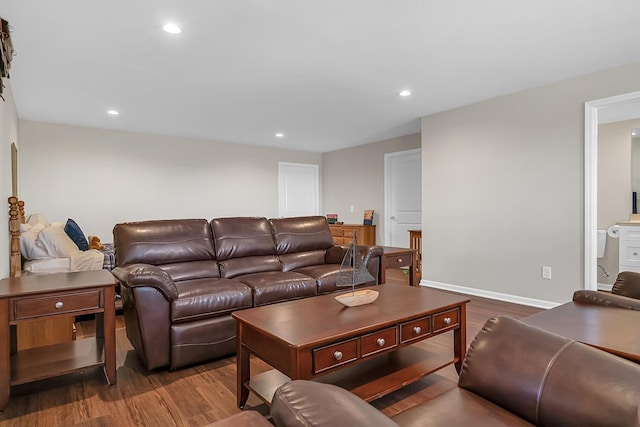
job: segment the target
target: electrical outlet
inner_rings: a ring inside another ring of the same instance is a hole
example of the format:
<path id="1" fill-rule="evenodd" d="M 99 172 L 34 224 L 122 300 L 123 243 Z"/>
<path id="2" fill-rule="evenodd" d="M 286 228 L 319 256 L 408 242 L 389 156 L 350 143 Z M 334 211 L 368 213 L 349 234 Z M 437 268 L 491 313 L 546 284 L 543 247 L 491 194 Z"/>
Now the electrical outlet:
<path id="1" fill-rule="evenodd" d="M 350 205 L 350 208 L 349 209 L 352 214 L 354 211 L 354 205 Z"/>
<path id="2" fill-rule="evenodd" d="M 549 266 L 542 266 L 542 278 L 545 279 L 549 279 L 549 281 L 552 277 L 552 268 Z"/>

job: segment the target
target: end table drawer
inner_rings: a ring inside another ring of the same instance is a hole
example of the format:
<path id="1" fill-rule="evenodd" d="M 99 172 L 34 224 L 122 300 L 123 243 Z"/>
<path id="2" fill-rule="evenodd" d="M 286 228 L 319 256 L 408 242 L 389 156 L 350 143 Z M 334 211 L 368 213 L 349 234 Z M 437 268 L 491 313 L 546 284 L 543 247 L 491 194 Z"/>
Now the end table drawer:
<path id="1" fill-rule="evenodd" d="M 102 290 L 91 290 L 91 291 L 67 294 L 60 294 L 51 296 L 22 298 L 13 300 L 13 319 L 17 320 L 41 317 L 69 313 L 78 313 L 84 311 L 93 311 L 101 308 Z"/>
<path id="2" fill-rule="evenodd" d="M 430 334 L 430 317 L 426 317 L 402 324 L 401 323 L 400 329 L 401 343 L 420 338 Z"/>
<path id="3" fill-rule="evenodd" d="M 435 332 L 452 327 L 458 325 L 459 321 L 459 309 L 454 309 L 434 315 L 433 318 L 433 331 Z"/>
<path id="4" fill-rule="evenodd" d="M 411 266 L 412 262 L 412 258 L 411 254 L 392 256 L 386 257 L 386 267 L 391 268 L 402 267 L 406 267 Z"/>
<path id="5" fill-rule="evenodd" d="M 313 350 L 313 363 L 314 373 L 318 373 L 323 371 L 352 361 L 357 359 L 357 338 Z"/>
<path id="6" fill-rule="evenodd" d="M 366 357 L 384 350 L 398 346 L 397 337 L 397 326 L 392 328 L 388 328 L 368 335 L 361 336 L 361 349 L 362 357 Z"/>

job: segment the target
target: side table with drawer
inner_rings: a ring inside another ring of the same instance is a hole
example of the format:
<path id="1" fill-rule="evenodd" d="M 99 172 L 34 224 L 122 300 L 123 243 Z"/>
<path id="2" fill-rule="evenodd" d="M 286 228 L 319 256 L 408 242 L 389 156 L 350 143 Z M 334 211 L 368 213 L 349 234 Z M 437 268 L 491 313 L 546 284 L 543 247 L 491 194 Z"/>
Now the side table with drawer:
<path id="1" fill-rule="evenodd" d="M 116 384 L 115 347 L 115 279 L 107 270 L 99 270 L 8 278 L 0 280 L 0 411 L 4 410 L 8 402 L 11 386 L 30 382 L 69 373 L 93 366 L 103 366 L 108 384 Z M 96 314 L 96 337 L 17 351 L 15 325 L 42 319 L 81 315 Z"/>
<path id="2" fill-rule="evenodd" d="M 409 286 L 418 286 L 417 271 L 417 267 L 418 263 L 417 258 L 417 250 L 415 249 L 383 246 L 383 253 L 381 256 L 381 264 L 379 270 L 379 283 L 383 285 L 386 281 L 386 268 L 401 268 L 408 267 L 409 274 Z"/>

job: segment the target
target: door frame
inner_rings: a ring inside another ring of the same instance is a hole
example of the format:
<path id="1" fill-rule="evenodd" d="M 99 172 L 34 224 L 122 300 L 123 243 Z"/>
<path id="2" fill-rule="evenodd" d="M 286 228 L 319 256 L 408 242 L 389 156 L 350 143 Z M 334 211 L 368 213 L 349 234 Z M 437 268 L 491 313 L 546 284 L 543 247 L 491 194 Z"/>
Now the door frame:
<path id="1" fill-rule="evenodd" d="M 402 157 L 416 154 L 417 153 L 422 154 L 422 148 L 416 148 L 397 152 L 385 153 L 384 156 L 384 217 L 383 221 L 384 229 L 384 245 L 389 246 L 391 242 L 391 222 L 389 217 L 391 194 L 391 187 L 389 171 L 390 165 L 390 159 L 393 157 Z M 419 197 L 422 197 L 421 193 Z"/>
<path id="2" fill-rule="evenodd" d="M 597 290 L 597 177 L 598 155 L 598 109 L 618 104 L 640 102 L 640 91 L 624 94 L 585 102 L 584 171 L 584 289 Z"/>

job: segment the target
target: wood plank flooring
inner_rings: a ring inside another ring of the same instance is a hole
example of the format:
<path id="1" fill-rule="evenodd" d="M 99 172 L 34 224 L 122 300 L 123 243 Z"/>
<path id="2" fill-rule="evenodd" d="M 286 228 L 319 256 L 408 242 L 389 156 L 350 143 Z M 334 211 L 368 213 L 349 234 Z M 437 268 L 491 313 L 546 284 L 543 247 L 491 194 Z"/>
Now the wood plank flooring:
<path id="1" fill-rule="evenodd" d="M 230 357 L 176 371 L 161 370 L 149 372 L 144 369 L 126 337 L 122 316 L 117 316 L 116 334 L 117 356 L 117 385 L 107 386 L 101 368 L 92 368 L 76 373 L 13 387 L 9 404 L 0 417 L 0 426 L 40 426 L 44 427 L 65 426 L 91 427 L 114 426 L 202 426 L 238 412 L 236 405 L 236 378 L 235 357 Z M 389 417 L 414 406 L 456 386 L 457 375 L 453 366 L 448 367 L 372 403 Z M 467 308 L 467 343 L 471 341 L 487 319 L 495 315 L 506 315 L 517 318 L 525 317 L 541 310 L 535 308 L 486 299 L 472 296 Z M 428 340 L 429 345 L 451 352 L 452 336 L 448 333 Z M 77 323 L 78 338 L 95 334 L 95 321 L 84 320 Z M 388 270 L 388 283 L 407 285 L 407 277 L 399 270 Z M 251 394 L 247 405 L 267 415 L 269 409 Z M 272 368 L 257 359 L 251 359 L 252 374 Z"/>

